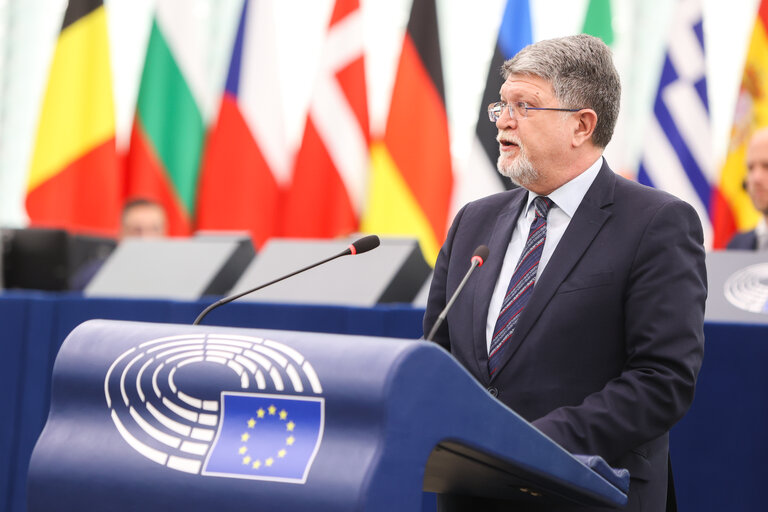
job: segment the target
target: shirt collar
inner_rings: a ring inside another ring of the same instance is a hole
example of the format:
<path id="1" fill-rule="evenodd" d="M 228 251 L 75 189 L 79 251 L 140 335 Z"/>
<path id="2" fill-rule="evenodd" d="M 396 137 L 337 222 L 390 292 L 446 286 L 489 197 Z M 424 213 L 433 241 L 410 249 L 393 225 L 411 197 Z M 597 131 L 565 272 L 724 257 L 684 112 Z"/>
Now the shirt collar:
<path id="1" fill-rule="evenodd" d="M 561 210 L 570 218 L 572 218 L 586 193 L 592 184 L 603 164 L 602 154 L 594 163 L 583 172 L 548 195 L 557 207 Z M 528 190 L 528 195 L 526 211 L 528 211 L 533 201 L 538 194 Z"/>
<path id="2" fill-rule="evenodd" d="M 760 220 L 755 228 L 755 233 L 757 240 L 757 249 L 763 249 L 768 247 L 768 224 L 765 217 L 761 217 Z"/>
<path id="3" fill-rule="evenodd" d="M 756 235 L 761 236 L 768 236 L 768 224 L 766 221 L 765 217 L 761 217 L 755 229 Z"/>

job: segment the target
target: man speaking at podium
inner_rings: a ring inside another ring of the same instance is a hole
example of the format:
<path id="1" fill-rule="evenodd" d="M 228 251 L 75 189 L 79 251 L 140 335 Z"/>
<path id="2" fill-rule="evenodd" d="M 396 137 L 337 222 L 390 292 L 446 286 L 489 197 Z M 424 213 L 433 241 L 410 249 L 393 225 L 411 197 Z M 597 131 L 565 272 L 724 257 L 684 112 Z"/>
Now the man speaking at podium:
<path id="1" fill-rule="evenodd" d="M 693 399 L 695 382 L 703 358 L 703 322 L 706 293 L 705 255 L 701 225 L 693 207 L 671 195 L 616 176 L 601 155 L 612 135 L 619 109 L 620 83 L 608 47 L 595 37 L 579 35 L 543 41 L 527 47 L 504 64 L 500 102 L 488 106 L 489 117 L 497 125 L 500 150 L 498 169 L 521 187 L 469 203 L 457 214 L 437 260 L 424 321 L 424 333 L 428 332 L 465 274 L 475 248 L 484 243 L 491 251 L 486 265 L 471 278 L 433 339 L 452 353 L 489 392 L 573 454 L 601 455 L 610 465 L 629 469 L 631 476 L 628 510 L 655 512 L 674 509 L 674 492 L 668 472 L 669 430 L 685 413 Z M 445 510 L 512 510 L 511 504 L 470 497 L 443 497 L 439 500 Z"/>

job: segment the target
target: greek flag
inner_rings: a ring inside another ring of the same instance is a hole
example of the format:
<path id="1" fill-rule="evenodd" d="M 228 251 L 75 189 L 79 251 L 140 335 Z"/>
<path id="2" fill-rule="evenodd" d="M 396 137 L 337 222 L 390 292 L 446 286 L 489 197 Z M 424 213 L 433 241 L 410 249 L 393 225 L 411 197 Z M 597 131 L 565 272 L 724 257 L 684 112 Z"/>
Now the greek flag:
<path id="1" fill-rule="evenodd" d="M 716 176 L 710 149 L 711 145 L 710 123 L 705 68 L 705 53 L 701 5 L 700 0 L 681 0 L 678 5 L 672 24 L 667 52 L 654 105 L 654 114 L 650 120 L 641 163 L 638 173 L 638 182 L 670 192 L 693 206 L 699 214 L 704 229 L 705 245 L 711 248 L 712 234 L 709 207 Z"/>
<path id="2" fill-rule="evenodd" d="M 222 407 L 220 424 L 216 439 L 205 464 L 204 475 L 288 482 L 304 484 L 322 439 L 324 420 L 324 402 L 322 398 L 282 395 L 238 393 L 222 393 Z"/>

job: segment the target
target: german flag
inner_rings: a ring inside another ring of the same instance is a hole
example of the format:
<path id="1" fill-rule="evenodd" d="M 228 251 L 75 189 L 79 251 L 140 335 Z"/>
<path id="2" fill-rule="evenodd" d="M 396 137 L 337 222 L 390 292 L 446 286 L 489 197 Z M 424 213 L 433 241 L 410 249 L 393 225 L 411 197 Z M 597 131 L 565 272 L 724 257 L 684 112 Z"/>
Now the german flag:
<path id="1" fill-rule="evenodd" d="M 41 113 L 28 182 L 26 206 L 31 226 L 59 227 L 77 231 L 108 235 L 117 235 L 122 196 L 122 185 L 115 145 L 115 118 L 105 9 L 101 0 L 71 0 L 68 5 L 54 55 Z"/>
<path id="2" fill-rule="evenodd" d="M 750 199 L 743 186 L 746 175 L 746 151 L 750 138 L 756 129 L 768 126 L 768 0 L 761 0 L 751 37 L 740 89 L 727 157 L 720 176 L 719 186 L 712 191 L 711 214 L 714 234 L 713 247 L 724 248 L 736 231 L 744 231 L 754 228 L 760 216 L 753 206 Z"/>
<path id="3" fill-rule="evenodd" d="M 415 236 L 419 239 L 427 261 L 433 264 L 446 233 L 453 181 L 449 140 L 435 0 L 414 0 L 397 70 L 386 130 L 383 139 L 372 144 L 371 157 L 372 164 L 368 208 L 363 218 L 362 227 L 364 231 L 382 234 Z"/>

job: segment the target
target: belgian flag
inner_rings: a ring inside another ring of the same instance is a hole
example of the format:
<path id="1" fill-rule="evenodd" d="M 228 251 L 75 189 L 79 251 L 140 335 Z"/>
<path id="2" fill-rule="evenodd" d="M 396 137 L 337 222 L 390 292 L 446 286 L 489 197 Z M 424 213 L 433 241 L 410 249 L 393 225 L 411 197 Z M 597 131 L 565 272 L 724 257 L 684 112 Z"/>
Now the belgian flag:
<path id="1" fill-rule="evenodd" d="M 108 235 L 117 234 L 122 197 L 122 182 L 115 145 L 115 118 L 105 9 L 101 0 L 70 0 L 54 54 L 47 88 L 44 96 L 28 181 L 26 208 L 32 226 L 60 227 L 76 231 Z"/>
<path id="2" fill-rule="evenodd" d="M 368 209 L 364 215 L 362 225 L 363 231 L 382 234 L 414 236 L 419 239 L 427 261 L 433 265 L 446 234 L 453 181 L 449 138 L 435 0 L 414 0 L 399 60 L 384 138 L 372 144 L 371 154 L 372 170 L 369 191 Z"/>

